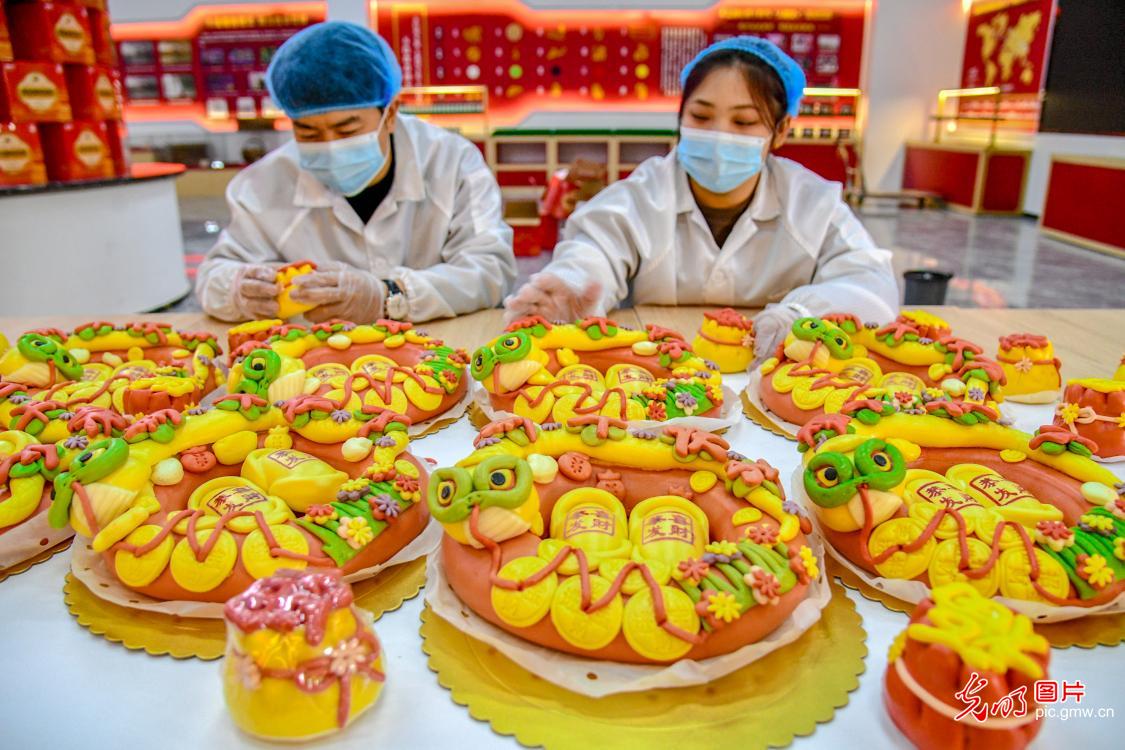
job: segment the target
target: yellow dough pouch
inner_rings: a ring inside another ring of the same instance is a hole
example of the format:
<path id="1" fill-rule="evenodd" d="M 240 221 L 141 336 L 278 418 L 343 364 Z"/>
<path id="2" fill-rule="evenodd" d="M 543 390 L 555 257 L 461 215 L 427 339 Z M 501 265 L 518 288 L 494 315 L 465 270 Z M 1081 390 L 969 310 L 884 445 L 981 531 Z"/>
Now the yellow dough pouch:
<path id="1" fill-rule="evenodd" d="M 559 370 L 555 376 L 556 380 L 577 384 L 583 383 L 588 385 L 595 391 L 603 390 L 606 384 L 604 379 L 600 372 L 592 366 L 583 364 L 574 364 Z"/>
<path id="2" fill-rule="evenodd" d="M 674 570 L 684 559 L 701 557 L 709 537 L 709 524 L 706 516 L 697 505 L 681 497 L 669 495 L 649 498 L 636 505 L 631 512 L 629 522 L 629 538 L 634 547 L 633 556 L 637 562 L 656 561 Z"/>
<path id="3" fill-rule="evenodd" d="M 242 730 L 256 736 L 281 741 L 307 740 L 342 730 L 376 702 L 385 680 L 381 645 L 372 629 L 370 614 L 356 608 L 351 588 L 336 576 L 327 572 L 282 570 L 277 575 L 254 582 L 247 591 L 229 600 L 223 611 L 227 625 L 227 649 L 222 671 L 224 697 L 234 723 Z"/>
<path id="4" fill-rule="evenodd" d="M 596 569 L 604 560 L 611 558 L 627 558 L 631 547 L 628 535 L 627 517 L 623 506 L 617 498 L 607 491 L 595 488 L 579 488 L 567 492 L 558 499 L 551 513 L 551 532 L 553 539 L 544 540 L 543 544 L 551 548 L 555 546 L 548 543 L 555 542 L 559 548 L 564 544 L 583 551 L 592 569 Z M 577 572 L 577 564 L 572 556 L 566 561 L 574 566 L 572 570 L 564 569 L 564 573 L 573 574 Z M 546 557 L 541 549 L 540 556 Z"/>
<path id="5" fill-rule="evenodd" d="M 249 453 L 242 467 L 242 477 L 258 486 L 266 493 L 280 497 L 295 511 L 304 512 L 311 505 L 331 502 L 336 499 L 337 490 L 348 478 L 347 474 L 334 468 L 326 462 L 306 453 L 290 449 L 259 449 Z"/>
<path id="6" fill-rule="evenodd" d="M 928 470 L 912 469 L 906 472 L 903 488 L 909 515 L 927 524 L 943 508 L 956 512 L 964 522 L 967 534 L 972 534 L 988 513 L 984 505 L 976 498 L 950 483 L 945 476 Z M 940 523 L 935 535 L 944 540 L 955 537 L 959 534 L 959 526 L 953 515 L 946 515 Z"/>
<path id="7" fill-rule="evenodd" d="M 625 364 L 613 364 L 606 373 L 605 381 L 607 388 L 620 388 L 632 395 L 640 392 L 655 382 L 655 377 L 646 369 L 637 365 Z"/>

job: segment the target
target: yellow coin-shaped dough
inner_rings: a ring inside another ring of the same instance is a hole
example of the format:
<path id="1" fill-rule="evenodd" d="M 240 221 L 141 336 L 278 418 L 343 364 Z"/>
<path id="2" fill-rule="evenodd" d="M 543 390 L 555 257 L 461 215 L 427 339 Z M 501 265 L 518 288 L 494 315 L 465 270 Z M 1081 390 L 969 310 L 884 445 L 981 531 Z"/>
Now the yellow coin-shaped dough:
<path id="1" fill-rule="evenodd" d="M 188 591 L 200 593 L 212 590 L 217 587 L 231 574 L 238 556 L 238 548 L 231 534 L 225 531 L 202 530 L 196 532 L 196 539 L 199 545 L 205 545 L 211 535 L 215 533 L 221 534 L 214 546 L 202 562 L 198 561 L 188 539 L 182 539 L 176 546 L 171 555 L 171 574 L 176 583 Z"/>
<path id="2" fill-rule="evenodd" d="M 961 552 L 960 545 L 957 539 L 947 539 L 937 545 L 928 569 L 931 587 L 935 587 L 953 582 L 962 582 L 970 584 L 985 597 L 990 597 L 997 591 L 999 584 L 999 565 L 994 565 L 984 577 L 976 578 L 970 577 L 960 570 Z M 967 542 L 969 550 L 969 569 L 978 570 L 988 561 L 990 554 L 990 547 L 979 540 L 969 538 Z"/>
<path id="3" fill-rule="evenodd" d="M 390 404 L 382 399 L 376 389 L 372 388 L 367 390 L 364 395 L 364 403 L 381 407 L 388 408 L 392 411 L 401 414 L 405 414 L 409 406 L 409 402 L 406 395 L 400 386 L 392 386 L 390 396 Z"/>
<path id="4" fill-rule="evenodd" d="M 616 580 L 623 568 L 632 561 L 621 559 L 610 559 L 602 562 L 597 573 L 603 578 L 611 582 Z M 640 570 L 634 569 L 626 577 L 620 590 L 627 595 L 635 594 L 646 587 L 647 583 Z M 667 583 L 671 577 L 671 567 L 659 560 L 651 560 L 644 563 L 658 584 L 662 585 Z"/>
<path id="5" fill-rule="evenodd" d="M 172 553 L 173 546 L 172 535 L 168 535 L 151 551 L 139 556 L 127 551 L 119 551 L 115 554 L 114 563 L 116 574 L 122 582 L 131 587 L 143 587 L 153 582 L 164 570 Z M 132 531 L 126 539 L 127 543 L 138 547 L 148 543 L 160 533 L 162 527 L 158 525 L 144 525 Z"/>
<path id="6" fill-rule="evenodd" d="M 942 508 L 938 505 L 928 502 L 919 501 L 912 504 L 909 508 L 908 513 L 909 517 L 920 521 L 924 526 L 928 526 L 934 517 Z M 954 517 L 946 513 L 935 531 L 935 536 L 940 539 L 950 539 L 959 536 L 959 527 Z M 972 524 L 967 519 L 966 528 L 968 532 L 972 531 Z"/>
<path id="7" fill-rule="evenodd" d="M 875 565 L 877 571 L 882 577 L 898 579 L 913 579 L 926 571 L 936 546 L 935 540 L 932 536 L 918 549 L 912 552 L 898 551 L 882 562 Z M 872 533 L 868 543 L 869 552 L 873 558 L 878 557 L 884 550 L 897 545 L 905 545 L 913 542 L 921 536 L 925 527 L 920 521 L 909 518 L 898 518 L 886 522 L 876 527 Z"/>
<path id="8" fill-rule="evenodd" d="M 650 589 L 646 588 L 630 598 L 624 609 L 623 628 L 625 637 L 630 646 L 639 654 L 655 661 L 672 661 L 681 657 L 691 650 L 693 644 L 670 633 L 657 623 L 653 597 Z M 680 589 L 664 586 L 659 589 L 664 599 L 665 608 L 669 623 L 693 634 L 698 632 L 700 623 L 694 604 L 690 597 Z"/>
<path id="9" fill-rule="evenodd" d="M 1049 601 L 1038 593 L 1030 578 L 1031 566 L 1026 550 L 1022 546 L 1006 550 L 1001 553 L 998 565 L 999 571 L 999 586 L 1001 594 L 1008 598 L 1040 602 Z M 1041 550 L 1034 549 L 1039 568 L 1038 582 L 1043 589 L 1053 596 L 1064 598 L 1069 595 L 1070 585 L 1065 569 L 1053 558 Z"/>
<path id="10" fill-rule="evenodd" d="M 829 395 L 834 391 L 834 387 L 823 385 L 813 389 L 813 385 L 816 381 L 812 378 L 802 378 L 794 387 L 791 394 L 791 399 L 796 407 L 803 410 L 813 410 L 824 405 Z"/>
<path id="11" fill-rule="evenodd" d="M 527 417 L 538 423 L 548 420 L 555 403 L 555 396 L 551 393 L 542 394 L 544 386 L 528 386 L 521 390 L 520 394 L 516 399 L 514 407 L 514 413 Z M 532 401 L 541 397 L 536 405 L 532 406 Z"/>
<path id="12" fill-rule="evenodd" d="M 984 509 L 975 520 L 974 527 L 974 533 L 986 544 L 991 545 L 997 528 L 1004 520 L 1000 514 L 990 509 Z M 1005 523 L 1000 540 L 1001 549 L 1010 549 L 1016 547 L 1022 547 L 1022 538 L 1012 523 Z"/>
<path id="13" fill-rule="evenodd" d="M 594 650 L 604 647 L 614 640 L 620 630 L 624 606 L 620 594 L 615 595 L 608 605 L 589 613 L 583 611 L 581 607 L 581 577 L 575 576 L 565 580 L 557 589 L 550 608 L 551 620 L 561 637 L 573 646 L 588 650 Z M 590 578 L 591 601 L 598 601 L 611 589 L 610 583 L 602 578 L 595 576 Z"/>
<path id="14" fill-rule="evenodd" d="M 432 411 L 439 408 L 445 395 L 445 391 L 440 386 L 434 378 L 427 376 L 421 376 L 426 387 L 435 392 L 429 392 L 413 378 L 407 379 L 403 385 L 406 398 L 420 410 L 425 411 Z"/>
<path id="15" fill-rule="evenodd" d="M 281 568 L 300 570 L 306 567 L 307 561 L 283 556 L 272 556 L 266 537 L 260 529 L 254 529 L 244 540 L 241 550 L 242 562 L 248 573 L 256 579 L 268 577 Z M 304 535 L 298 530 L 286 525 L 275 525 L 268 528 L 279 546 L 283 549 L 303 555 L 308 554 L 308 544 Z"/>
<path id="16" fill-rule="evenodd" d="M 529 627 L 543 618 L 550 609 L 552 600 L 558 585 L 557 576 L 553 571 L 545 578 L 534 585 L 520 591 L 501 588 L 493 586 L 491 592 L 491 603 L 498 616 L 507 623 L 516 627 Z M 499 571 L 499 577 L 515 581 L 524 580 L 547 566 L 548 562 L 538 557 L 521 557 L 511 561 Z"/>

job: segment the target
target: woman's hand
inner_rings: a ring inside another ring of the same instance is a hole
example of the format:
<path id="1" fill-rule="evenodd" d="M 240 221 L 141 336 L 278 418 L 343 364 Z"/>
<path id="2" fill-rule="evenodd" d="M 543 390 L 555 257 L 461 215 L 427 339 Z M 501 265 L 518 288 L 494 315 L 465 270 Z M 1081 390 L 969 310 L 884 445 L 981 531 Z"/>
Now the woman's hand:
<path id="1" fill-rule="evenodd" d="M 321 264 L 317 271 L 295 278 L 291 298 L 298 303 L 316 306 L 303 314 L 311 322 L 321 322 L 333 319 L 339 319 L 362 323 L 373 322 L 382 315 L 385 287 L 382 281 L 373 275 L 342 263 Z"/>
<path id="2" fill-rule="evenodd" d="M 601 295 L 601 285 L 593 281 L 580 292 L 575 291 L 559 277 L 549 273 L 541 272 L 531 276 L 528 282 L 514 294 L 505 299 L 505 324 L 526 316 L 538 315 L 548 320 L 572 322 L 592 313 Z"/>
<path id="3" fill-rule="evenodd" d="M 278 299 L 281 289 L 276 279 L 277 269 L 268 265 L 254 264 L 243 264 L 238 267 L 231 283 L 232 300 L 241 317 L 248 320 L 276 318 L 279 310 Z"/>

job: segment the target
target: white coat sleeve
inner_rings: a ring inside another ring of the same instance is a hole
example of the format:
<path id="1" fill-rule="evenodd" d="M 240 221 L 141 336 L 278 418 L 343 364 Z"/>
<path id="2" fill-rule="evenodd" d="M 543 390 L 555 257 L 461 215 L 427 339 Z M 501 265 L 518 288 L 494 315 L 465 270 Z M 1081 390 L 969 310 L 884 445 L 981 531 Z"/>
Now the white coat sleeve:
<path id="1" fill-rule="evenodd" d="M 442 262 L 424 269 L 414 269 L 404 266 L 395 268 L 391 276 L 402 288 L 409 305 L 408 316 L 411 321 L 422 321 L 472 312 L 498 305 L 510 290 L 518 274 L 512 245 L 513 231 L 503 220 L 501 195 L 497 183 L 476 148 L 466 143 L 461 155 L 456 177 L 457 183 L 448 236 L 441 251 Z"/>
<path id="2" fill-rule="evenodd" d="M 231 222 L 223 231 L 199 268 L 195 286 L 197 296 L 204 311 L 215 318 L 227 321 L 236 321 L 242 318 L 233 297 L 232 282 L 237 268 L 244 264 L 260 264 L 284 262 L 259 220 L 259 214 L 251 210 L 240 197 L 242 181 L 237 178 L 227 188 L 227 200 L 231 215 Z"/>
<path id="3" fill-rule="evenodd" d="M 891 252 L 877 247 L 869 234 L 848 206 L 838 200 L 818 257 L 816 268 L 810 283 L 793 289 L 779 303 L 793 307 L 807 315 L 818 316 L 837 312 L 854 314 L 864 321 L 888 322 L 894 319 L 899 308 L 899 291 L 891 261 Z"/>
<path id="4" fill-rule="evenodd" d="M 556 275 L 579 296 L 594 283 L 601 287 L 598 305 L 592 314 L 604 316 L 617 307 L 628 295 L 630 281 L 637 272 L 642 254 L 642 249 L 649 240 L 633 194 L 623 183 L 618 183 L 581 206 L 567 221 L 563 241 L 554 248 L 552 261 L 541 272 Z"/>

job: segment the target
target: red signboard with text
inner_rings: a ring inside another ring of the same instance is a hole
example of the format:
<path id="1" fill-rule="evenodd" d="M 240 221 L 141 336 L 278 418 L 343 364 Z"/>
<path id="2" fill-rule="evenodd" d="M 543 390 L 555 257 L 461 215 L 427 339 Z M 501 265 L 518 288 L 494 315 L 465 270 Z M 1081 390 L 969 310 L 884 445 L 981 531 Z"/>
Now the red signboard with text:
<path id="1" fill-rule="evenodd" d="M 743 33 L 769 38 L 803 65 L 811 87 L 857 88 L 860 75 L 864 18 L 864 2 L 846 1 L 767 6 L 723 0 L 704 10 L 585 9 L 581 10 L 530 9 L 518 0 L 481 0 L 468 6 L 461 0 L 385 1 L 377 3 L 375 29 L 387 39 L 402 63 L 406 87 L 478 85 L 487 87 L 489 120 L 498 125 L 515 124 L 534 110 L 577 111 L 601 108 L 658 111 L 674 109 L 680 97 L 679 74 L 686 63 L 711 42 Z M 854 99 L 807 101 L 817 114 L 853 115 Z"/>

